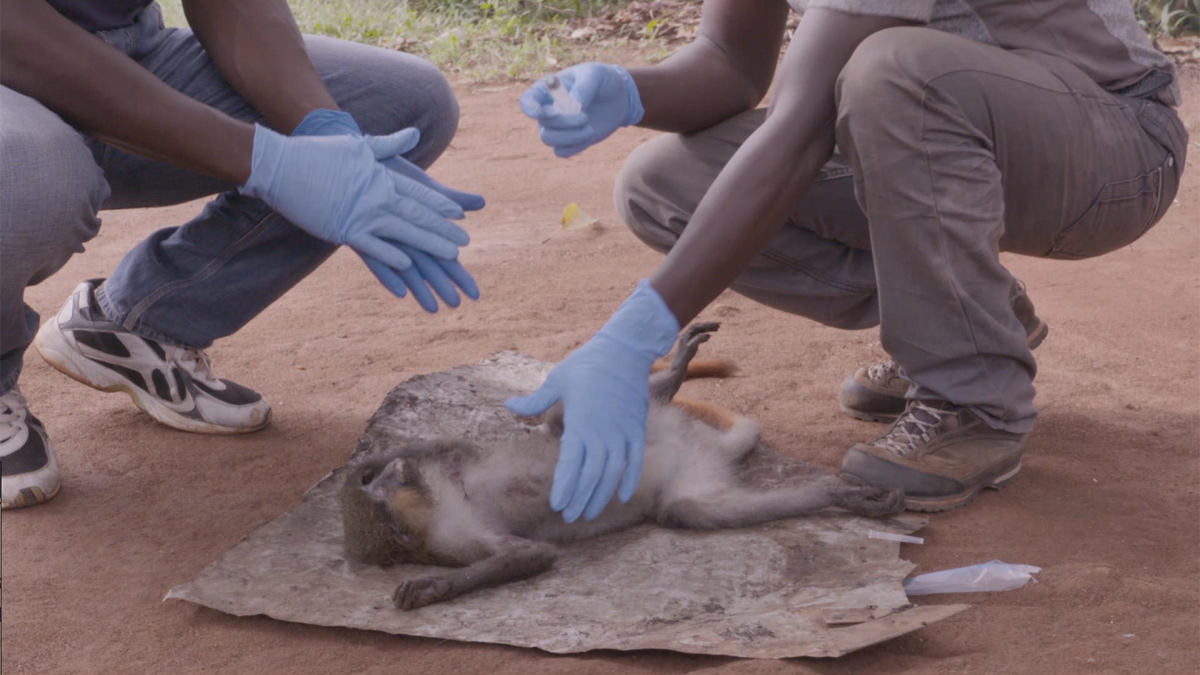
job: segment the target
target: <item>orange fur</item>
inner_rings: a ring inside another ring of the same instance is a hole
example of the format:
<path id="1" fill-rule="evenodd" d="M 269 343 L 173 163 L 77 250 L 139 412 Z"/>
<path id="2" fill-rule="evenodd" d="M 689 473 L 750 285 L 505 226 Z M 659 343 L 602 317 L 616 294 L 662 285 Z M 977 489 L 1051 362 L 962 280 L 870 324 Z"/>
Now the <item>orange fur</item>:
<path id="1" fill-rule="evenodd" d="M 735 412 L 715 404 L 676 396 L 670 404 L 684 409 L 688 415 L 718 429 L 729 430 L 741 416 Z"/>
<path id="2" fill-rule="evenodd" d="M 423 533 L 428 530 L 429 522 L 432 512 L 432 505 L 428 497 L 415 488 L 411 487 L 403 487 L 396 490 L 390 497 L 388 507 L 392 514 L 403 520 L 411 531 Z"/>
<path id="3" fill-rule="evenodd" d="M 729 377 L 737 372 L 737 367 L 733 362 L 726 359 L 695 359 L 688 364 L 685 379 L 712 378 L 722 378 Z M 652 372 L 658 372 L 666 370 L 671 366 L 667 360 L 659 360 L 652 365 Z"/>

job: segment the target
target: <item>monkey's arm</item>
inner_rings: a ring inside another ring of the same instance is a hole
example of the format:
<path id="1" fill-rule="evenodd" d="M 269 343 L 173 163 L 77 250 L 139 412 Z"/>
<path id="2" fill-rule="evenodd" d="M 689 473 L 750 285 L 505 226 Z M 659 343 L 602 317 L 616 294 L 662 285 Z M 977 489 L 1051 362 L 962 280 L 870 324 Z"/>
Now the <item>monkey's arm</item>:
<path id="1" fill-rule="evenodd" d="M 530 578 L 551 569 L 557 557 L 557 548 L 552 544 L 515 537 L 506 537 L 498 541 L 493 555 L 463 568 L 451 569 L 408 580 L 398 586 L 392 595 L 396 609 L 413 610 L 433 603 L 445 601 L 476 590 Z"/>
<path id="2" fill-rule="evenodd" d="M 663 404 L 670 403 L 686 379 L 690 377 L 726 377 L 736 370 L 732 364 L 722 361 L 717 361 L 703 364 L 698 372 L 689 372 L 689 367 L 697 352 L 699 345 L 708 340 L 711 333 L 717 331 L 720 324 L 713 322 L 692 324 L 681 335 L 677 343 L 675 355 L 669 367 L 662 369 L 657 362 L 649 381 L 650 396 L 653 401 Z M 560 401 L 550 408 L 545 417 L 545 421 L 553 436 L 561 437 L 563 432 L 563 407 Z"/>

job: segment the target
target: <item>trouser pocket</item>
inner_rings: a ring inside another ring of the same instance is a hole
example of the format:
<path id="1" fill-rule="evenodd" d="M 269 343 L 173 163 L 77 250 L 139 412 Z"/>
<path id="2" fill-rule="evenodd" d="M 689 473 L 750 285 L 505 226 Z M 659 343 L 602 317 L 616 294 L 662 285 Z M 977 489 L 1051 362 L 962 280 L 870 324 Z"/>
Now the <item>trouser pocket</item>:
<path id="1" fill-rule="evenodd" d="M 1156 222 L 1163 198 L 1164 172 L 1173 169 L 1172 155 L 1168 154 L 1161 165 L 1150 171 L 1130 179 L 1110 182 L 1103 187 L 1097 198 L 1081 218 L 1061 232 L 1055 240 L 1048 257 L 1063 259 L 1081 259 L 1102 255 L 1132 243 L 1143 235 Z"/>
<path id="2" fill-rule="evenodd" d="M 1143 174 L 1130 179 L 1114 181 L 1105 185 L 1096 199 L 1082 217 L 1058 235 L 1048 256 L 1052 258 L 1079 259 L 1097 256 L 1130 244 L 1142 236 L 1161 219 L 1175 199 L 1186 159 L 1188 133 L 1174 109 L 1151 100 L 1137 100 L 1137 120 L 1147 136 L 1167 153 L 1158 166 Z"/>

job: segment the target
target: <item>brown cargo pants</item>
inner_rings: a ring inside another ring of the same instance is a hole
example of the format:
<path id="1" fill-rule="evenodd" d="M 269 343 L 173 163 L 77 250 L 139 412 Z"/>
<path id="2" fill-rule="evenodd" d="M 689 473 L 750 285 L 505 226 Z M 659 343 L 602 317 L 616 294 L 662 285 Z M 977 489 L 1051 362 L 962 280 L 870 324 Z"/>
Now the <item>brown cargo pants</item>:
<path id="1" fill-rule="evenodd" d="M 761 303 L 837 327 L 862 330 L 879 324 L 882 344 L 914 384 L 908 398 L 938 399 L 969 407 L 995 428 L 1024 434 L 1033 427 L 1035 362 L 1009 300 L 1015 280 L 999 261 L 1000 251 L 1076 260 L 1100 255 L 1134 242 L 1161 218 L 1175 196 L 1185 158 L 1188 134 L 1173 110 L 1152 100 L 1126 98 L 1109 93 L 1064 59 L 1024 50 L 1007 50 L 924 28 L 892 28 L 863 41 L 836 84 L 838 150 L 780 232 L 731 288 Z M 706 191 L 741 144 L 766 118 L 759 108 L 692 135 L 665 134 L 632 152 L 616 182 L 615 197 L 619 212 L 639 239 L 665 253 L 678 239 Z"/>

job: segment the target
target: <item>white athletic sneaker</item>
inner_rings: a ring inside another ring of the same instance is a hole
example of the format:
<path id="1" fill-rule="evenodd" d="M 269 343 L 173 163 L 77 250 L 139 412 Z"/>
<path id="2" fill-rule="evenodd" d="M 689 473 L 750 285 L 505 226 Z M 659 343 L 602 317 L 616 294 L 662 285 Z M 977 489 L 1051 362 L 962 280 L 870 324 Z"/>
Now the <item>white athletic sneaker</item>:
<path id="1" fill-rule="evenodd" d="M 91 280 L 80 283 L 58 315 L 42 326 L 35 340 L 35 348 L 50 365 L 76 380 L 102 391 L 123 391 L 129 394 L 137 405 L 157 421 L 180 430 L 202 433 L 240 433 L 256 431 L 268 425 L 271 408 L 259 393 L 213 374 L 210 359 L 203 351 L 166 345 L 133 333 L 106 318 L 95 300 L 94 291 L 100 280 Z"/>
<path id="2" fill-rule="evenodd" d="M 47 501 L 57 494 L 60 487 L 58 467 L 53 447 L 41 422 L 29 412 L 27 402 L 18 389 L 14 388 L 0 397 L 0 462 L 2 498 L 0 508 L 6 509 L 26 507 Z"/>

